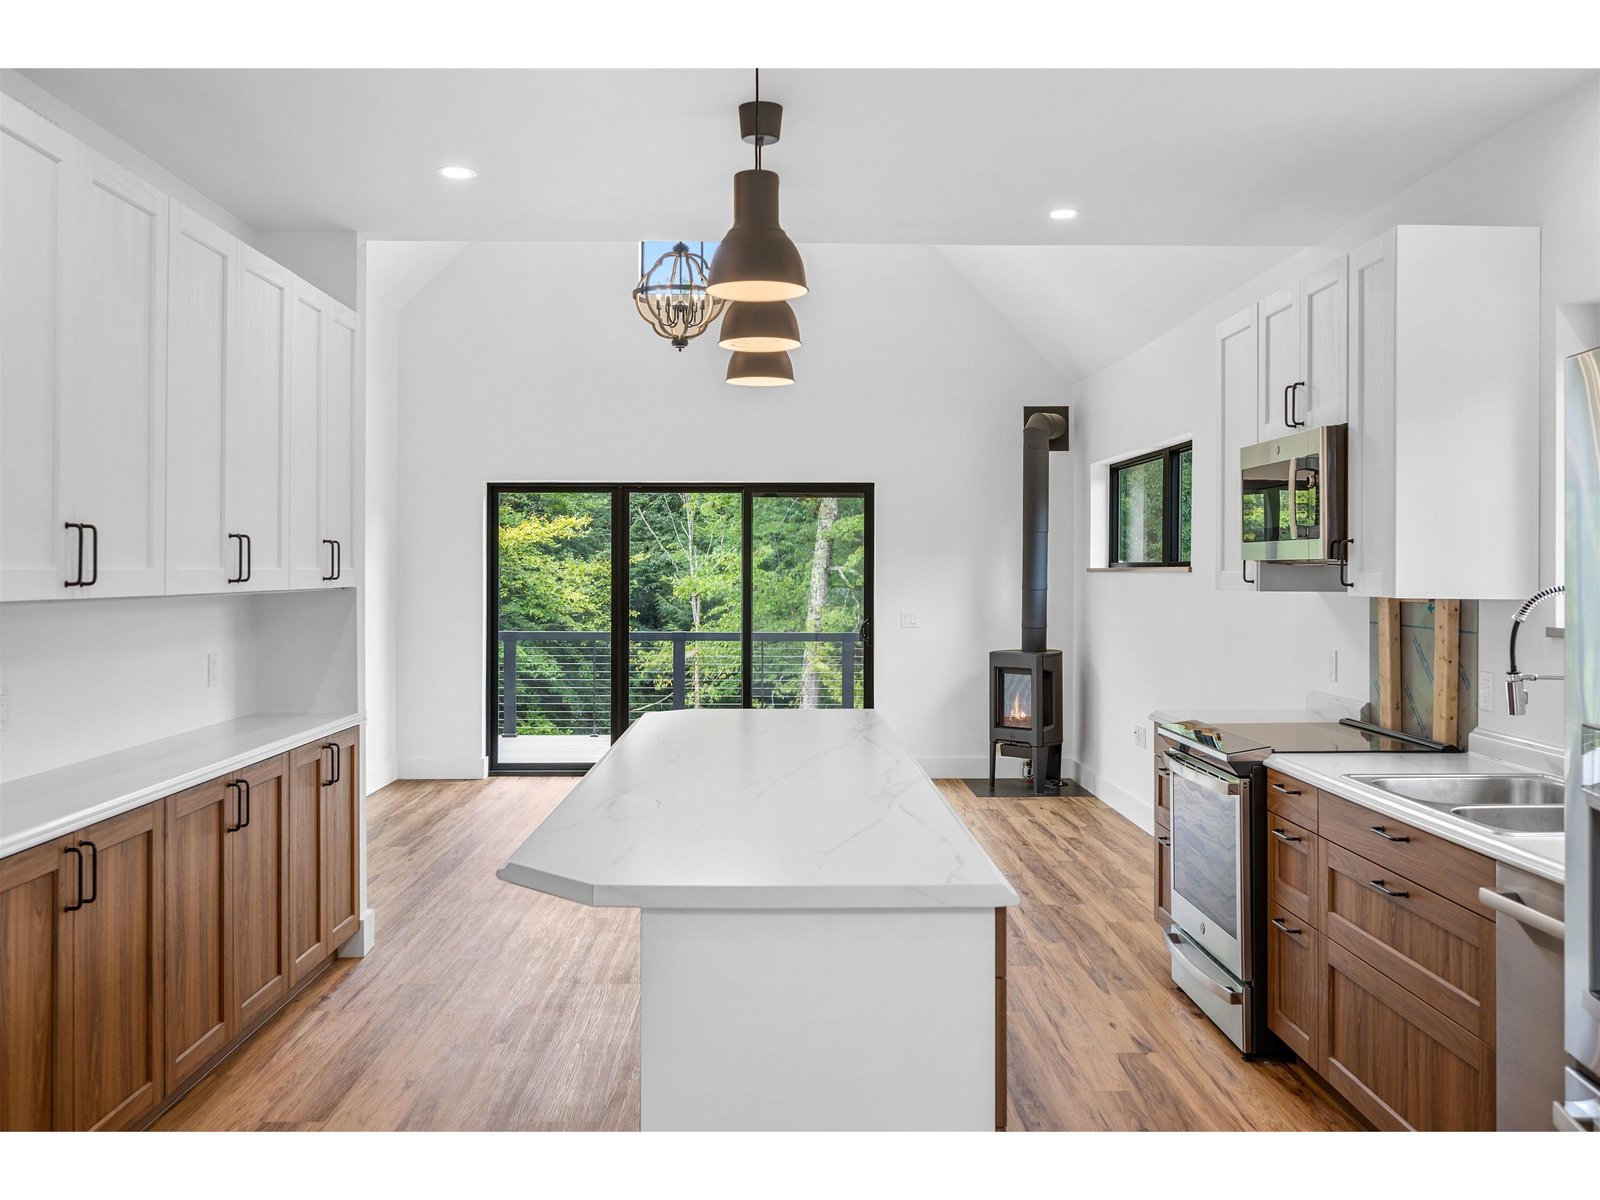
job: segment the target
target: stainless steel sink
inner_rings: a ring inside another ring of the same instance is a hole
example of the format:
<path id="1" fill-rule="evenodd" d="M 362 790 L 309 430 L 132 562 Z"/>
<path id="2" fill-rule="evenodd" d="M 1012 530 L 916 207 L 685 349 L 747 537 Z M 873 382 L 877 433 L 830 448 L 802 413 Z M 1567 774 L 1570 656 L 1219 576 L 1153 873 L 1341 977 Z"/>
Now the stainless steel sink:
<path id="1" fill-rule="evenodd" d="M 1420 774 L 1416 775 L 1356 776 L 1351 778 L 1397 796 L 1462 815 L 1462 808 L 1505 807 L 1560 807 L 1563 803 L 1563 785 L 1561 780 L 1547 775 Z M 1553 830 L 1539 830 L 1543 832 L 1559 831 L 1559 825 Z M 1495 828 L 1511 828 L 1495 824 Z"/>
<path id="2" fill-rule="evenodd" d="M 1552 834 L 1564 833 L 1564 807 L 1559 804 L 1466 805 L 1449 809 L 1452 814 L 1499 832 L 1513 835 Z"/>

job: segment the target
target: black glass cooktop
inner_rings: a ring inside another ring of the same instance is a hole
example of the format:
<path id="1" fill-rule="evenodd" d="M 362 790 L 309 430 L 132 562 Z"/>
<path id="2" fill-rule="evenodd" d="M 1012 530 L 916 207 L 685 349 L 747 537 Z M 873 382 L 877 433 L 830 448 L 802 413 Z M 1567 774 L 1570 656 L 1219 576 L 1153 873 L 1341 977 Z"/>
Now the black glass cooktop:
<path id="1" fill-rule="evenodd" d="M 1198 720 L 1162 720 L 1159 728 L 1184 741 L 1228 757 L 1261 757 L 1268 753 L 1375 752 L 1438 752 L 1453 749 L 1442 744 L 1345 719 L 1340 721 Z"/>

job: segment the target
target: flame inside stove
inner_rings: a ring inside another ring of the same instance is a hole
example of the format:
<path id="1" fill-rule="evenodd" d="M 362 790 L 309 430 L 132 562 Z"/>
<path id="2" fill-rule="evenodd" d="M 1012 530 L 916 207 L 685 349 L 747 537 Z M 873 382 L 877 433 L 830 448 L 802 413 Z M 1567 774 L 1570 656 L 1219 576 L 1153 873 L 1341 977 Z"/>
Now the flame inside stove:
<path id="1" fill-rule="evenodd" d="M 1020 726 L 1027 726 L 1030 721 L 1030 714 L 1023 705 L 1021 693 L 1017 692 L 1012 695 L 1010 706 L 1007 711 L 1006 718 L 1008 724 Z"/>

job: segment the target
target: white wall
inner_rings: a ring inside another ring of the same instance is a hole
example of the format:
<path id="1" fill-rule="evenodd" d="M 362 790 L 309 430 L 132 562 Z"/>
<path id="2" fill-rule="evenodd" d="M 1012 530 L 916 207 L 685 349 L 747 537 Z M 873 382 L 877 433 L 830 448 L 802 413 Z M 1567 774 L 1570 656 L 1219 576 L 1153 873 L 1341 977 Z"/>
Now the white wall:
<path id="1" fill-rule="evenodd" d="M 679 354 L 643 326 L 626 295 L 637 273 L 636 244 L 518 244 L 471 245 L 403 310 L 400 337 L 398 720 L 401 776 L 471 776 L 484 771 L 485 484 L 489 481 L 869 481 L 876 484 L 876 701 L 924 764 L 939 773 L 975 774 L 986 767 L 986 651 L 1016 644 L 1019 634 L 1021 407 L 1064 400 L 1061 378 L 929 247 L 803 246 L 812 293 L 795 304 L 807 346 L 795 354 L 796 386 L 770 390 L 737 389 L 721 382 L 727 358 L 708 338 Z M 1057 595 L 1050 616 L 1064 638 L 1069 628 L 1067 596 Z M 917 610 L 921 628 L 901 630 L 900 609 Z M 1061 484 L 1057 517 L 1064 524 L 1068 488 Z"/>
<path id="2" fill-rule="evenodd" d="M 1398 223 L 1519 224 L 1542 226 L 1542 465 L 1539 479 L 1481 481 L 1483 485 L 1542 489 L 1541 563 L 1544 582 L 1552 582 L 1559 527 L 1555 464 L 1556 382 L 1562 355 L 1573 351 L 1562 331 L 1561 306 L 1591 303 L 1600 292 L 1600 85 L 1591 81 L 1507 129 L 1310 248 L 1223 297 L 1133 355 L 1080 383 L 1075 394 L 1080 437 L 1074 454 L 1089 462 L 1167 437 L 1195 436 L 1195 572 L 1191 575 L 1089 574 L 1083 556 L 1055 571 L 1053 583 L 1078 592 L 1076 642 L 1081 697 L 1070 752 L 1078 761 L 1081 781 L 1148 828 L 1150 820 L 1151 755 L 1133 745 L 1132 728 L 1159 707 L 1299 707 L 1312 689 L 1366 698 L 1368 601 L 1355 597 L 1219 592 L 1213 586 L 1219 472 L 1214 387 L 1214 329 L 1218 322 L 1325 261 Z M 1539 683 L 1527 718 L 1483 712 L 1480 726 L 1552 744 L 1561 742 L 1561 685 Z M 1512 602 L 1482 604 L 1482 664 L 1500 675 Z M 1559 671 L 1560 643 L 1540 636 L 1554 611 L 1529 624 L 1525 660 L 1530 669 Z M 1340 679 L 1333 684 L 1325 672 L 1328 651 L 1339 653 Z"/>

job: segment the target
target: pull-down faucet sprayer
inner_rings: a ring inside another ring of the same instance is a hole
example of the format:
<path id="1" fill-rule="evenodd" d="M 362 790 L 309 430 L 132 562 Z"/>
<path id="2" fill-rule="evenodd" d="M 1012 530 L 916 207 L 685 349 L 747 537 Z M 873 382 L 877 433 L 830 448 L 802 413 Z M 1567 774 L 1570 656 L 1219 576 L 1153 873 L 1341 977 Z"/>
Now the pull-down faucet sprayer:
<path id="1" fill-rule="evenodd" d="M 1542 680 L 1561 680 L 1565 676 L 1519 672 L 1516 663 L 1516 649 L 1518 634 L 1522 624 L 1535 607 L 1548 598 L 1564 593 L 1564 585 L 1556 585 L 1537 592 L 1520 607 L 1512 618 L 1509 646 L 1509 667 L 1506 680 L 1507 696 L 1507 710 L 1510 715 L 1524 715 L 1527 709 L 1528 695 L 1524 683 Z"/>

